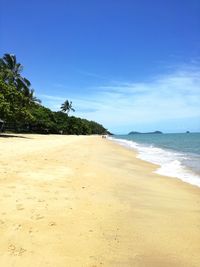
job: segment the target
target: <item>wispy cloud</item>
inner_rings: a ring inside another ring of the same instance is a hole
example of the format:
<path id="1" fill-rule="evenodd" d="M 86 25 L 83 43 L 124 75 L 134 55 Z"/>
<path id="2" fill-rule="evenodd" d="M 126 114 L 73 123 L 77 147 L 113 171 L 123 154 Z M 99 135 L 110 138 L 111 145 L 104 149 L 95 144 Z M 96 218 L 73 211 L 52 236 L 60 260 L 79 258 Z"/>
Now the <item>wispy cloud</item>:
<path id="1" fill-rule="evenodd" d="M 135 125 L 148 124 L 157 125 L 161 122 L 162 126 L 164 121 L 175 123 L 179 120 L 188 122 L 193 119 L 197 126 L 196 126 L 200 131 L 200 67 L 196 64 L 194 65 L 186 65 L 182 66 L 170 73 L 152 78 L 150 83 L 137 83 L 127 83 L 127 82 L 110 85 L 101 85 L 95 88 L 95 93 L 90 95 L 77 97 L 72 99 L 77 112 L 75 113 L 79 116 L 98 121 L 102 123 L 113 130 L 118 129 L 134 129 Z M 51 102 L 50 104 L 54 109 L 58 107 L 58 101 L 60 107 L 60 102 L 64 100 L 62 97 L 42 96 L 47 100 Z"/>

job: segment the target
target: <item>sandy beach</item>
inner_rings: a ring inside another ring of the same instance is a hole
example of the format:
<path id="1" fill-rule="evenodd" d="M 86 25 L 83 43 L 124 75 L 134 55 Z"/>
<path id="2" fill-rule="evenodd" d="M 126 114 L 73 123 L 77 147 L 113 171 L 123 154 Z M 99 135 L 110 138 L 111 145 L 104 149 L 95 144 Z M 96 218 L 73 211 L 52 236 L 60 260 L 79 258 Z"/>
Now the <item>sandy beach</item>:
<path id="1" fill-rule="evenodd" d="M 137 159 L 135 152 L 98 136 L 17 135 L 16 137 L 0 137 L 0 261 L 0 267 L 75 267 L 97 267 L 101 266 L 124 267 L 169 267 L 200 267 L 200 188 L 182 182 L 177 179 L 159 176 L 153 172 L 157 166 Z"/>

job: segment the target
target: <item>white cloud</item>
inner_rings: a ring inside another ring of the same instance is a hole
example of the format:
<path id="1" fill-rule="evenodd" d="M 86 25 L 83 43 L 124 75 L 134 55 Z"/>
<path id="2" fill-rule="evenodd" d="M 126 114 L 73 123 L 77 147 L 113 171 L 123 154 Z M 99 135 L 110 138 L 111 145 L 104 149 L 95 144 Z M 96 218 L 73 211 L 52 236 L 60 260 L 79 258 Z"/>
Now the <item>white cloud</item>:
<path id="1" fill-rule="evenodd" d="M 95 120 L 103 124 L 111 130 L 127 128 L 134 129 L 134 125 L 144 124 L 159 125 L 159 122 L 168 121 L 187 120 L 194 118 L 200 121 L 200 68 L 196 66 L 185 66 L 169 74 L 156 77 L 148 83 L 122 83 L 106 86 L 107 85 L 96 87 L 95 89 L 91 94 L 86 96 L 74 97 L 69 95 L 69 99 L 73 101 L 76 112 L 76 116 L 84 117 L 88 119 Z M 65 100 L 63 97 L 43 96 L 42 98 L 52 109 L 59 109 L 61 102 Z"/>

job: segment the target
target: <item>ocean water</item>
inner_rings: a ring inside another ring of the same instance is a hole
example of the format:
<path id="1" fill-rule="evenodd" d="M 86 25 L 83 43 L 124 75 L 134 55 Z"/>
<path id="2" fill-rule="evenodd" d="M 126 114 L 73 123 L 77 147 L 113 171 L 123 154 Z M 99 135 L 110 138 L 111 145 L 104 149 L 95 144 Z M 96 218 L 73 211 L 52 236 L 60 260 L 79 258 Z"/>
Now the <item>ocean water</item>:
<path id="1" fill-rule="evenodd" d="M 189 183 L 200 187 L 200 133 L 190 133 L 188 134 L 184 133 L 178 134 L 145 134 L 123 135 L 116 135 L 109 138 L 120 144 L 135 150 L 138 152 L 138 158 L 158 165 L 159 167 L 155 172 L 159 174 L 171 177 L 175 177 Z"/>

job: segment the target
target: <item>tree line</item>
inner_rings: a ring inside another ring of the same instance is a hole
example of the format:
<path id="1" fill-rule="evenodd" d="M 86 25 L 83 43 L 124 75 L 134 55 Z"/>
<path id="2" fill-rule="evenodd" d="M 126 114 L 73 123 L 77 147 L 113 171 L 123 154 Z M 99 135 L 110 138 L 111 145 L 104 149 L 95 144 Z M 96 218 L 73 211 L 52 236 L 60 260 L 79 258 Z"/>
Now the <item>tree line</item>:
<path id="1" fill-rule="evenodd" d="M 73 116 L 69 116 L 69 112 L 75 111 L 72 105 L 72 102 L 67 100 L 61 105 L 60 111 L 55 112 L 42 105 L 40 100 L 35 96 L 34 91 L 31 86 L 31 82 L 26 78 L 22 76 L 23 66 L 17 62 L 16 56 L 11 54 L 5 54 L 0 60 L 0 120 L 4 122 L 4 129 L 7 131 L 20 132 L 35 133 L 68 134 L 81 134 L 85 135 L 90 134 L 105 134 L 109 133 L 100 123 L 95 122 Z"/>

